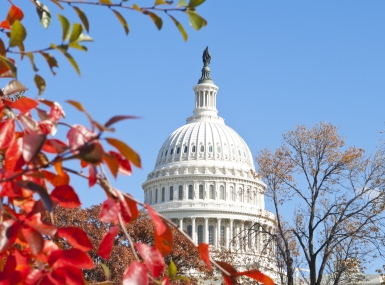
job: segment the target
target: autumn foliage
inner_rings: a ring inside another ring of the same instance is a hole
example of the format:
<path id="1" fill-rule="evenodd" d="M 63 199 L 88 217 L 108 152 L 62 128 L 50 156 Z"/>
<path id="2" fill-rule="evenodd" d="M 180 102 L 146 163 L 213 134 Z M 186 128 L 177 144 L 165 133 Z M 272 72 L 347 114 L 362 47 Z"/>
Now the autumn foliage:
<path id="1" fill-rule="evenodd" d="M 55 284 L 79 285 L 91 281 L 106 281 L 112 278 L 124 284 L 144 284 L 151 283 L 168 284 L 182 279 L 177 273 L 186 268 L 185 260 L 193 258 L 197 270 L 210 271 L 212 265 L 224 275 L 227 284 L 235 284 L 238 276 L 246 276 L 268 284 L 273 284 L 271 280 L 258 271 L 238 272 L 229 265 L 217 263 L 209 257 L 209 245 L 196 246 L 187 234 L 179 230 L 176 225 L 146 205 L 136 200 L 129 194 L 114 188 L 109 182 L 107 171 L 113 176 L 130 175 L 133 167 L 141 167 L 140 156 L 126 143 L 110 135 L 114 130 L 115 124 L 123 120 L 133 119 L 133 116 L 114 116 L 104 124 L 96 121 L 78 101 L 66 101 L 71 107 L 85 114 L 89 121 L 87 126 L 81 124 L 69 125 L 64 121 L 65 111 L 59 103 L 43 99 L 34 99 L 24 96 L 27 89 L 17 78 L 17 66 L 9 54 L 20 54 L 29 58 L 35 72 L 34 53 L 43 56 L 53 73 L 58 64 L 50 52 L 59 51 L 68 59 L 79 74 L 79 66 L 68 52 L 69 48 L 86 49 L 81 42 L 93 40 L 82 32 L 89 30 L 89 24 L 84 12 L 77 7 L 73 7 L 83 24 L 75 23 L 71 31 L 69 22 L 64 16 L 58 15 L 63 29 L 62 44 L 31 52 L 25 50 L 24 41 L 27 35 L 26 29 L 22 24 L 24 13 L 10 1 L 10 8 L 4 20 L 0 22 L 0 32 L 6 37 L 0 38 L 0 78 L 11 78 L 0 92 L 0 151 L 3 158 L 0 174 L 0 284 L 50 285 Z M 75 188 L 71 183 L 71 174 L 88 180 L 89 187 L 99 186 L 106 196 L 100 207 L 92 208 L 92 218 L 87 226 L 70 218 L 70 213 L 83 213 L 78 207 L 82 205 Z M 153 7 L 144 8 L 114 4 L 109 0 L 100 0 L 100 6 L 125 8 L 138 11 L 151 18 L 160 30 L 162 23 L 161 19 L 153 11 L 160 5 L 170 5 L 169 1 L 156 1 Z M 207 23 L 196 13 L 195 8 L 205 1 L 192 0 L 187 4 L 183 0 L 177 8 L 171 10 L 187 13 L 193 27 L 199 29 Z M 33 0 L 42 24 L 46 28 L 51 20 L 48 7 L 38 1 Z M 152 226 L 145 229 L 137 225 L 146 220 L 139 213 L 138 205 L 148 212 Z M 35 74 L 35 82 L 40 94 L 44 92 L 45 82 L 41 75 Z M 128 26 L 121 14 L 112 9 L 127 33 Z M 183 27 L 170 15 L 171 19 L 186 39 Z M 74 169 L 67 166 L 70 160 L 78 163 L 78 168 Z M 66 135 L 66 140 L 60 140 L 55 136 L 59 132 Z M 188 245 L 180 247 L 181 237 Z M 61 0 L 51 0 L 60 7 Z M 199 254 L 203 262 L 197 260 Z M 191 252 L 197 253 L 189 258 Z M 143 233 L 136 230 L 143 229 Z M 56 209 L 61 209 L 59 214 Z"/>

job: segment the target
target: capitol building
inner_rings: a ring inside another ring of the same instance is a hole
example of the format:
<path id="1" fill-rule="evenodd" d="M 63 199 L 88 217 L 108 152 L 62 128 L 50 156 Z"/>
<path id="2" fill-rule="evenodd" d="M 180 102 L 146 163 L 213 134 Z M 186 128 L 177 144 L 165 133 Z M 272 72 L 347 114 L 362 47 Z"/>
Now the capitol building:
<path id="1" fill-rule="evenodd" d="M 262 181 L 251 174 L 254 170 L 253 157 L 246 143 L 237 132 L 225 124 L 224 118 L 220 117 L 216 108 L 218 88 L 211 79 L 209 65 L 211 57 L 206 47 L 203 57 L 204 66 L 202 70 L 202 75 L 197 85 L 193 87 L 195 102 L 193 116 L 186 118 L 186 124 L 174 131 L 165 141 L 159 151 L 153 171 L 147 175 L 147 179 L 142 185 L 144 192 L 145 202 L 177 224 L 190 235 L 196 244 L 204 242 L 209 244 L 212 250 L 233 252 L 237 257 L 237 268 L 258 268 L 272 277 L 276 277 L 276 260 L 274 260 L 274 246 L 268 246 L 267 242 L 274 231 L 276 221 L 274 215 L 265 209 L 264 194 L 266 187 Z"/>

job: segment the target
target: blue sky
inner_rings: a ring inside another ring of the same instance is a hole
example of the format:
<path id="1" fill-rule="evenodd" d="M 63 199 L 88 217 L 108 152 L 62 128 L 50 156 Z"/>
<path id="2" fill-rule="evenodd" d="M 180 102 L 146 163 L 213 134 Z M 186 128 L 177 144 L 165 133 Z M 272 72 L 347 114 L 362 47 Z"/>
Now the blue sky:
<path id="1" fill-rule="evenodd" d="M 45 63 L 36 55 L 39 72 L 47 80 L 48 86 L 43 98 L 60 102 L 66 109 L 68 123 L 87 123 L 86 118 L 63 101 L 68 99 L 79 100 L 97 121 L 104 122 L 110 117 L 117 114 L 138 115 L 141 119 L 118 123 L 116 136 L 131 145 L 142 157 L 143 169 L 135 169 L 132 177 L 120 177 L 115 183 L 116 187 L 132 194 L 141 200 L 143 196 L 141 186 L 149 172 L 153 169 L 158 151 L 165 139 L 191 115 L 194 105 L 193 87 L 199 78 L 202 65 L 201 55 L 207 45 L 212 56 L 211 75 L 219 89 L 217 100 L 219 115 L 244 138 L 253 154 L 266 147 L 275 149 L 280 143 L 282 134 L 300 124 L 312 125 L 321 121 L 329 122 L 339 127 L 340 133 L 346 136 L 347 144 L 363 148 L 368 152 L 373 152 L 380 131 L 384 130 L 385 80 L 385 1 L 298 1 L 255 1 L 207 1 L 197 11 L 208 20 L 208 26 L 197 32 L 188 25 L 187 17 L 178 12 L 173 15 L 181 21 L 189 35 L 189 40 L 185 43 L 173 23 L 165 18 L 163 29 L 159 32 L 149 18 L 137 12 L 121 11 L 130 25 L 130 34 L 126 37 L 122 28 L 112 12 L 98 7 L 82 7 L 90 20 L 90 34 L 96 42 L 87 44 L 89 50 L 86 54 L 79 51 L 70 52 L 78 62 L 82 75 L 78 76 L 63 56 L 56 53 L 60 68 L 53 77 Z M 61 29 L 56 13 L 62 13 L 72 22 L 80 20 L 68 5 L 63 13 L 47 0 L 53 19 L 48 31 L 42 28 L 32 5 L 22 0 L 14 0 L 25 12 L 24 25 L 28 27 L 27 50 L 45 47 L 52 42 L 59 44 L 61 39 Z M 96 187 L 89 189 L 86 182 L 73 178 L 73 182 L 80 190 L 82 203 L 87 206 L 103 201 L 105 196 L 102 190 Z M 30 88 L 30 97 L 36 94 L 30 64 L 26 58 L 19 66 L 21 81 Z M 4 18 L 9 7 L 8 1 L 0 1 L 0 16 Z M 6 84 L 2 78 L 0 84 Z"/>

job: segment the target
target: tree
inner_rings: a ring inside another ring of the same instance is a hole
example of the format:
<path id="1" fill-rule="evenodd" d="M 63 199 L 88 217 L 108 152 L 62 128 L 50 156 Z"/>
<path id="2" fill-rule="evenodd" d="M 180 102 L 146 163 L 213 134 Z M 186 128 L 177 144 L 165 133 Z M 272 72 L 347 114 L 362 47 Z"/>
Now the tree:
<path id="1" fill-rule="evenodd" d="M 272 280 L 258 271 L 237 272 L 231 265 L 214 261 L 210 256 L 207 244 L 195 245 L 189 236 L 178 228 L 174 223 L 153 210 L 150 206 L 134 199 L 131 195 L 113 187 L 106 170 L 114 177 L 131 174 L 132 166 L 141 167 L 140 156 L 124 142 L 107 134 L 114 131 L 113 126 L 120 121 L 135 118 L 127 115 L 114 116 L 103 124 L 96 121 L 78 101 L 66 101 L 88 118 L 89 128 L 80 124 L 70 125 L 64 121 L 64 109 L 57 102 L 41 99 L 33 99 L 25 96 L 27 88 L 17 80 L 18 71 L 16 62 L 10 55 L 20 55 L 21 59 L 28 57 L 32 64 L 33 72 L 37 71 L 33 55 L 41 55 L 47 62 L 53 74 L 58 64 L 52 52 L 57 51 L 63 54 L 80 74 L 80 68 L 68 51 L 73 48 L 87 51 L 82 42 L 93 40 L 90 36 L 83 34 L 84 30 L 88 32 L 89 24 L 86 15 L 78 6 L 92 5 L 111 9 L 128 34 L 128 24 L 118 9 L 137 11 L 151 18 L 159 30 L 162 26 L 162 20 L 155 12 L 164 12 L 175 24 L 186 41 L 187 37 L 183 27 L 169 12 L 182 12 L 187 14 L 193 27 L 198 30 L 206 25 L 206 21 L 196 13 L 196 7 L 202 4 L 204 0 L 179 1 L 176 7 L 169 7 L 172 1 L 157 0 L 152 7 L 140 7 L 135 4 L 126 6 L 125 1 L 114 3 L 110 0 L 102 0 L 98 2 L 71 0 L 50 0 L 61 8 L 63 4 L 69 4 L 79 16 L 81 23 L 74 23 L 71 30 L 69 20 L 64 15 L 58 15 L 62 28 L 62 43 L 31 51 L 25 48 L 24 43 L 28 30 L 22 23 L 24 12 L 9 0 L 10 6 L 6 19 L 0 22 L 0 78 L 9 78 L 0 92 L 0 150 L 3 160 L 3 167 L 0 172 L 0 284 L 38 284 L 43 285 L 60 284 L 77 285 L 84 284 L 95 264 L 89 253 L 95 252 L 101 258 L 108 261 L 119 236 L 119 229 L 123 232 L 134 259 L 127 267 L 122 263 L 115 264 L 111 276 L 122 276 L 122 284 L 170 283 L 178 280 L 175 267 L 171 262 L 166 274 L 162 276 L 168 256 L 174 249 L 181 249 L 174 242 L 175 232 L 184 236 L 196 250 L 211 272 L 213 266 L 221 272 L 227 284 L 235 284 L 238 277 L 245 276 L 262 281 L 266 284 L 273 284 Z M 90 188 L 98 184 L 108 197 L 102 204 L 95 225 L 107 229 L 96 251 L 87 232 L 80 225 L 60 227 L 52 210 L 57 205 L 69 211 L 82 205 L 75 190 L 69 181 L 72 174 L 88 180 Z M 126 226 L 140 220 L 138 205 L 147 211 L 153 225 L 153 232 L 145 232 L 144 242 L 135 242 Z M 40 1 L 32 0 L 44 28 L 51 22 L 50 9 Z M 34 78 L 40 94 L 44 92 L 46 84 L 42 76 L 35 74 Z M 55 138 L 57 131 L 66 133 L 67 143 Z M 80 167 L 70 168 L 69 160 L 78 162 Z M 68 243 L 62 248 L 55 242 L 65 239 Z M 41 220 L 44 215 L 49 216 L 49 221 Z M 37 112 L 39 119 L 32 117 Z"/>
<path id="2" fill-rule="evenodd" d="M 324 275 L 328 268 L 333 268 L 328 274 L 327 278 L 333 277 L 329 284 L 341 284 L 342 277 L 349 273 L 349 262 L 353 260 L 359 260 L 361 265 L 371 261 L 376 254 L 383 255 L 384 243 L 384 191 L 385 175 L 383 150 L 379 149 L 374 155 L 364 155 L 364 150 L 354 147 L 345 148 L 345 139 L 337 133 L 337 128 L 330 124 L 320 123 L 310 129 L 302 125 L 284 134 L 282 144 L 274 153 L 266 149 L 261 151 L 257 156 L 258 170 L 267 186 L 267 195 L 273 200 L 278 222 L 277 232 L 283 244 L 283 257 L 288 274 L 288 278 L 292 278 L 293 268 L 289 260 L 293 253 L 290 249 L 290 240 L 295 237 L 310 273 L 309 283 L 313 285 L 319 285 L 325 280 Z M 290 200 L 296 201 L 297 205 L 289 234 L 283 230 L 284 219 L 281 212 L 282 206 Z"/>
<path id="3" fill-rule="evenodd" d="M 122 280 L 124 269 L 136 259 L 128 245 L 129 243 L 122 229 L 119 228 L 110 257 L 107 261 L 99 256 L 96 249 L 98 249 L 105 233 L 114 225 L 100 222 L 98 218 L 101 206 L 97 205 L 86 209 L 78 208 L 68 209 L 60 207 L 55 207 L 53 213 L 55 223 L 59 228 L 70 227 L 78 227 L 84 230 L 87 234 L 94 249 L 89 252 L 90 257 L 97 266 L 95 268 L 85 271 L 85 276 L 87 281 L 103 282 L 107 276 L 110 281 L 114 281 L 118 283 Z M 197 277 L 202 280 L 213 277 L 212 273 L 207 267 L 201 259 L 196 247 L 183 235 L 175 229 L 172 229 L 174 242 L 174 246 L 171 252 L 165 259 L 166 264 L 174 263 L 177 269 L 177 275 L 188 275 L 189 279 L 195 282 Z M 154 242 L 152 234 L 155 228 L 146 214 L 139 213 L 138 219 L 126 226 L 127 231 L 135 243 L 141 242 L 153 246 Z M 71 248 L 66 239 L 59 239 L 55 242 L 59 242 L 62 248 Z M 166 266 L 161 273 L 162 278 L 167 275 Z M 49 222 L 49 216 L 45 219 Z M 193 270 L 194 274 L 188 274 L 192 272 Z"/>

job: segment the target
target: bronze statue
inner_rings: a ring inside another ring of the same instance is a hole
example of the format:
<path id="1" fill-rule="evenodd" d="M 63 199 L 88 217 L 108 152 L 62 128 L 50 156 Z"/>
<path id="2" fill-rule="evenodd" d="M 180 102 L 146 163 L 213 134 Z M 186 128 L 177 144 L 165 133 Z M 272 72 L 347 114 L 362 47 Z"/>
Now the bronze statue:
<path id="1" fill-rule="evenodd" d="M 209 51 L 207 46 L 203 53 L 202 59 L 203 59 L 204 66 L 208 66 L 210 63 L 211 57 Z"/>

